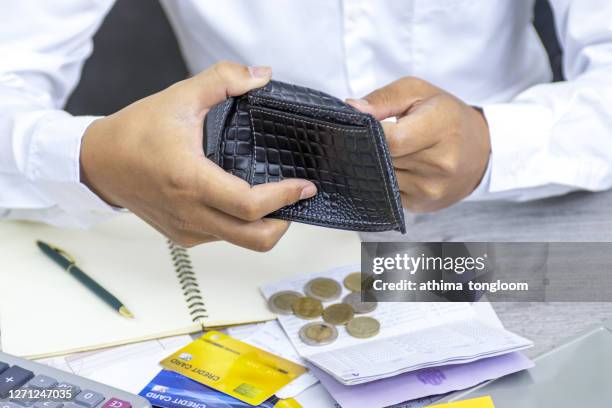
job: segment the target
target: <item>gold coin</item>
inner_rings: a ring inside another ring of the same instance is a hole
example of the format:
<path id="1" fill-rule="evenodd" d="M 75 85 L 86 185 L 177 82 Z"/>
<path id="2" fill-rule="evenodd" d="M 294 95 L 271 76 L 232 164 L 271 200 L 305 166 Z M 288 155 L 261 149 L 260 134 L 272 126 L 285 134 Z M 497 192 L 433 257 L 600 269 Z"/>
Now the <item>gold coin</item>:
<path id="1" fill-rule="evenodd" d="M 361 283 L 361 290 L 365 291 L 369 291 L 373 290 L 374 281 L 374 277 L 372 275 L 368 275 Z"/>
<path id="2" fill-rule="evenodd" d="M 274 313 L 279 314 L 284 314 L 288 315 L 293 313 L 292 306 L 295 301 L 303 296 L 301 293 L 293 291 L 282 291 L 274 294 L 269 298 L 268 303 L 269 307 Z"/>
<path id="3" fill-rule="evenodd" d="M 316 299 L 323 301 L 328 301 L 336 299 L 340 296 L 341 292 L 341 288 L 340 284 L 336 281 L 332 279 L 328 278 L 315 278 L 307 283 L 304 288 L 305 293 L 309 296 Z"/>
<path id="4" fill-rule="evenodd" d="M 320 346 L 332 343 L 338 336 L 338 332 L 336 328 L 330 324 L 322 322 L 313 322 L 302 327 L 299 332 L 300 339 L 305 343 L 312 346 Z"/>
<path id="5" fill-rule="evenodd" d="M 364 339 L 376 336 L 380 330 L 380 325 L 379 321 L 371 317 L 364 316 L 362 317 L 357 317 L 352 319 L 348 322 L 346 327 L 347 331 L 351 336 Z"/>
<path id="6" fill-rule="evenodd" d="M 323 320 L 331 324 L 340 325 L 346 324 L 349 320 L 353 318 L 354 314 L 353 308 L 349 304 L 341 303 L 333 304 L 325 308 L 323 312 Z"/>
<path id="7" fill-rule="evenodd" d="M 322 303 L 318 300 L 310 297 L 302 297 L 294 301 L 292 306 L 292 310 L 297 317 L 304 319 L 314 319 L 321 316 L 323 309 Z"/>
<path id="8" fill-rule="evenodd" d="M 346 276 L 344 280 L 343 281 L 345 287 L 351 291 L 355 292 L 360 291 L 361 291 L 361 272 L 355 272 Z"/>
<path id="9" fill-rule="evenodd" d="M 361 302 L 361 292 L 353 292 L 344 297 L 345 298 L 341 301 L 351 306 L 355 314 L 363 314 L 371 312 L 377 308 L 377 302 Z"/>

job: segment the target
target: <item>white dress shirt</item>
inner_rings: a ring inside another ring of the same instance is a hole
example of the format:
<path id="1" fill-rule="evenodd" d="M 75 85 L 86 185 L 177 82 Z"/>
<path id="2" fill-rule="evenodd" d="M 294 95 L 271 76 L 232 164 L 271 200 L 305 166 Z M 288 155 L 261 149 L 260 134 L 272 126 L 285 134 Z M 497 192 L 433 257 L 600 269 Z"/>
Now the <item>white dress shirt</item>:
<path id="1" fill-rule="evenodd" d="M 307 1 L 253 0 L 161 0 L 175 30 L 190 71 L 195 73 L 223 58 L 251 65 L 272 65 L 275 78 L 319 89 L 341 98 L 360 97 L 400 77 L 409 75 L 423 78 L 474 105 L 482 106 L 490 127 L 492 152 L 488 171 L 480 187 L 469 199 L 531 200 L 581 189 L 595 191 L 612 188 L 612 0 L 551 0 L 559 36 L 564 52 L 565 83 L 552 83 L 547 55 L 532 25 L 533 0 L 311 0 Z M 0 217 L 30 218 L 57 224 L 86 226 L 115 212 L 79 181 L 79 154 L 82 134 L 94 117 L 73 117 L 61 109 L 77 84 L 83 63 L 92 51 L 92 38 L 114 1 L 106 0 L 3 1 L 0 17 Z"/>

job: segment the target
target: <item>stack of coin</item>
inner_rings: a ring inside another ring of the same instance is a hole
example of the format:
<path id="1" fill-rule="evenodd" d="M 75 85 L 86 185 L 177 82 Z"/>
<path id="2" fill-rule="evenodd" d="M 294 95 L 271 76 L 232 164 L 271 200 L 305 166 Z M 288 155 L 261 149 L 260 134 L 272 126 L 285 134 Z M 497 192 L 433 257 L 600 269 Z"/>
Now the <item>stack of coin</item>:
<path id="1" fill-rule="evenodd" d="M 293 314 L 300 319 L 313 320 L 322 317 L 323 321 L 308 323 L 299 330 L 299 337 L 304 343 L 313 346 L 322 346 L 332 343 L 339 336 L 335 325 L 345 325 L 347 333 L 353 337 L 363 339 L 376 336 L 380 330 L 380 323 L 376 319 L 366 316 L 355 317 L 356 314 L 365 314 L 374 311 L 377 306 L 377 302 L 361 302 L 361 272 L 354 272 L 346 276 L 343 281 L 344 286 L 352 292 L 343 298 L 342 303 L 332 304 L 324 308 L 322 302 L 328 302 L 338 299 L 343 291 L 340 283 L 333 279 L 321 277 L 310 280 L 304 287 L 305 296 L 297 291 L 283 291 L 273 294 L 268 301 L 268 305 L 273 312 L 286 315 Z"/>

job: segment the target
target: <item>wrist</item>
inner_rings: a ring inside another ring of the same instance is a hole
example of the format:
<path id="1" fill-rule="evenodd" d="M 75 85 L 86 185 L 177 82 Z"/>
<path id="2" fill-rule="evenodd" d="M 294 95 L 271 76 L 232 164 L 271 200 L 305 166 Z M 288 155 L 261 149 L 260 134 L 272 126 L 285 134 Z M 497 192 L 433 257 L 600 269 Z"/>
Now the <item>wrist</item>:
<path id="1" fill-rule="evenodd" d="M 121 207 L 111 196 L 106 190 L 104 180 L 102 173 L 105 167 L 114 165 L 104 156 L 104 151 L 100 143 L 104 140 L 106 118 L 99 118 L 91 123 L 85 130 L 81 144 L 80 157 L 79 161 L 80 165 L 80 182 L 90 189 L 92 192 L 109 205 L 115 207 Z"/>
<path id="2" fill-rule="evenodd" d="M 479 142 L 478 144 L 480 147 L 479 151 L 480 173 L 473 187 L 472 193 L 479 188 L 478 187 L 482 185 L 484 177 L 488 170 L 491 153 L 491 146 L 489 126 L 484 110 L 480 107 L 476 106 L 471 106 L 472 109 L 476 117 L 477 134 L 479 135 Z"/>

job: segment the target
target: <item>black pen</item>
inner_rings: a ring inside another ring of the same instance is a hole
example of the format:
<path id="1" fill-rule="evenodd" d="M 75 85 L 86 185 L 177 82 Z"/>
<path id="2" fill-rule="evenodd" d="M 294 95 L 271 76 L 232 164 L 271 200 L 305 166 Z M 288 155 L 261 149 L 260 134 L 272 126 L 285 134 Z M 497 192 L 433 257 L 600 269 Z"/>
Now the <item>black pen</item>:
<path id="1" fill-rule="evenodd" d="M 126 318 L 134 318 L 133 314 L 127 309 L 123 303 L 99 284 L 77 267 L 74 258 L 61 249 L 45 243 L 41 241 L 37 241 L 37 246 L 50 258 L 91 291 L 98 297 Z"/>

